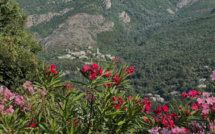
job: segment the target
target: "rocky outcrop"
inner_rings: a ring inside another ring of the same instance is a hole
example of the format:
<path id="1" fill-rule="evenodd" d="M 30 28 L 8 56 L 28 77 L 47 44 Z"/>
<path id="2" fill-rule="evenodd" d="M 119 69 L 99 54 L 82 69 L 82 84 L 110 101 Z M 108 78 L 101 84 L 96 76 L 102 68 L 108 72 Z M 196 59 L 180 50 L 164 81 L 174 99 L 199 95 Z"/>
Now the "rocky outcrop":
<path id="1" fill-rule="evenodd" d="M 103 2 L 105 6 L 106 10 L 107 9 L 111 8 L 111 0 L 104 0 L 104 2 Z"/>
<path id="2" fill-rule="evenodd" d="M 50 13 L 52 12 L 45 13 L 47 14 L 36 15 L 32 15 L 28 16 L 28 20 L 26 26 L 28 28 L 32 26 L 35 26 L 45 21 L 49 21 L 55 16 L 59 16 L 63 15 L 68 12 L 74 9 L 72 8 L 67 8 L 63 10 L 57 13 L 58 12 Z"/>
<path id="3" fill-rule="evenodd" d="M 174 15 L 175 14 L 174 11 L 169 8 L 167 10 L 170 14 Z"/>
<path id="4" fill-rule="evenodd" d="M 178 8 L 182 8 L 186 6 L 189 6 L 199 1 L 197 0 L 180 0 L 180 1 L 177 5 Z"/>
<path id="5" fill-rule="evenodd" d="M 61 1 L 66 3 L 67 2 L 74 1 L 72 0 L 63 0 Z"/>
<path id="6" fill-rule="evenodd" d="M 127 14 L 127 12 L 126 14 L 124 10 L 123 12 L 119 14 L 119 18 L 125 23 L 129 23 L 130 22 L 130 18 Z"/>
<path id="7" fill-rule="evenodd" d="M 48 1 L 47 4 L 55 4 L 59 2 L 58 0 L 58 2 L 52 1 Z M 60 0 L 65 3 L 73 1 L 74 0 Z"/>
<path id="8" fill-rule="evenodd" d="M 103 16 L 101 15 L 91 15 L 84 13 L 80 13 L 73 16 L 69 17 L 66 21 L 58 26 L 58 27 L 51 35 L 40 41 L 40 44 L 44 44 L 46 46 L 44 47 L 49 47 L 49 48 L 53 46 L 60 45 L 62 46 L 75 44 L 78 45 L 87 45 L 89 46 L 93 44 L 96 44 L 95 38 L 96 38 L 98 33 L 107 31 L 111 31 L 114 26 L 114 23 L 112 22 L 107 22 Z"/>

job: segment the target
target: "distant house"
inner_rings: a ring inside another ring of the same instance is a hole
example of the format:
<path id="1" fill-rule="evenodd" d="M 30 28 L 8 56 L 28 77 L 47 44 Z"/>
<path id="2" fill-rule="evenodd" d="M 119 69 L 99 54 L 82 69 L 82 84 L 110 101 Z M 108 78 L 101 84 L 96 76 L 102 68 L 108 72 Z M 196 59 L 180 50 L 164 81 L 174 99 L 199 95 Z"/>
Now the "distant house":
<path id="1" fill-rule="evenodd" d="M 156 98 L 157 101 L 163 103 L 164 102 L 164 98 L 160 97 L 161 98 Z"/>
<path id="2" fill-rule="evenodd" d="M 209 66 L 204 66 L 203 69 L 205 70 L 209 68 Z"/>
<path id="3" fill-rule="evenodd" d="M 156 101 L 156 97 L 149 97 L 154 101 Z"/>
<path id="4" fill-rule="evenodd" d="M 177 91 L 173 91 L 171 92 L 170 93 L 170 94 L 175 95 L 179 94 L 178 93 Z"/>
<path id="5" fill-rule="evenodd" d="M 152 96 L 152 93 L 146 93 L 146 96 Z"/>
<path id="6" fill-rule="evenodd" d="M 88 59 L 88 57 L 84 55 L 80 56 L 79 55 L 79 59 L 83 58 Z"/>
<path id="7" fill-rule="evenodd" d="M 59 59 L 71 59 L 72 60 L 77 58 L 75 57 L 74 57 L 69 54 L 62 56 L 58 56 Z"/>
<path id="8" fill-rule="evenodd" d="M 157 98 L 160 98 L 160 95 L 157 94 L 153 95 Z"/>
<path id="9" fill-rule="evenodd" d="M 206 81 L 206 78 L 203 78 L 199 79 L 199 82 L 203 82 Z"/>
<path id="10" fill-rule="evenodd" d="M 85 65 L 90 65 L 92 63 L 89 62 L 85 62 Z"/>
<path id="11" fill-rule="evenodd" d="M 206 88 L 206 85 L 202 84 L 201 84 L 196 87 L 200 88 Z"/>

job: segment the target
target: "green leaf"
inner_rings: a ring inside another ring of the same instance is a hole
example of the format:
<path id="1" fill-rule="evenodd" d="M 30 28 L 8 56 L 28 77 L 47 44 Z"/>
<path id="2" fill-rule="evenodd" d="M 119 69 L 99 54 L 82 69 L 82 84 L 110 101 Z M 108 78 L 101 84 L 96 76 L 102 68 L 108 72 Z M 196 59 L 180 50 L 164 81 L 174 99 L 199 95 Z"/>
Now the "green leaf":
<path id="1" fill-rule="evenodd" d="M 8 132 L 8 128 L 7 130 L 3 124 L 0 124 L 0 126 L 5 130 L 3 131 Z"/>
<path id="2" fill-rule="evenodd" d="M 117 125 L 119 126 L 125 123 L 125 121 L 120 121 Z"/>

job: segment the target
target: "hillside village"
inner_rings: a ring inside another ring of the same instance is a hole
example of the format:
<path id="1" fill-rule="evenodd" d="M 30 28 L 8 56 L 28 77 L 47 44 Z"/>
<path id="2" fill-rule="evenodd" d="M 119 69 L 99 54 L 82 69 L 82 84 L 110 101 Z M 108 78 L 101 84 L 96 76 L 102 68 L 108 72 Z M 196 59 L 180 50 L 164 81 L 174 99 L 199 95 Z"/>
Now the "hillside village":
<path id="1" fill-rule="evenodd" d="M 101 60 L 105 60 L 112 59 L 116 56 L 110 56 L 112 55 L 108 54 L 105 55 L 99 52 L 99 48 L 95 49 L 97 50 L 96 53 L 93 53 L 93 49 L 90 45 L 88 48 L 88 50 L 84 51 L 85 50 L 79 51 L 72 51 L 68 49 L 66 49 L 67 54 L 66 55 L 58 56 L 58 59 L 67 59 L 71 60 L 78 59 L 89 59 L 93 57 L 94 58 L 100 59 Z M 89 62 L 85 62 L 85 64 L 90 64 Z"/>

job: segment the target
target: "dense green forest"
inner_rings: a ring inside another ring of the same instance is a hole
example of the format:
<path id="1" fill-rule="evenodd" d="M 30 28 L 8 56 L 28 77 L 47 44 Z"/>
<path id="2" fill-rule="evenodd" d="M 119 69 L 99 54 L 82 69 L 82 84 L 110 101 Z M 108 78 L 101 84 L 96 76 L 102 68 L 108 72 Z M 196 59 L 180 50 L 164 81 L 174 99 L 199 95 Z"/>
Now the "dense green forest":
<path id="1" fill-rule="evenodd" d="M 112 31 L 101 32 L 97 35 L 95 49 L 100 48 L 101 53 L 114 55 L 119 57 L 120 61 L 120 64 L 125 64 L 133 65 L 137 71 L 133 77 L 131 85 L 135 88 L 135 92 L 130 90 L 130 94 L 140 93 L 143 97 L 145 93 L 151 92 L 155 94 L 159 94 L 169 100 L 172 95 L 168 94 L 172 91 L 179 91 L 181 92 L 193 89 L 210 91 L 210 85 L 211 81 L 209 75 L 215 67 L 214 42 L 214 37 L 215 33 L 214 28 L 215 14 L 214 10 L 215 4 L 214 0 L 209 0 L 205 1 L 201 0 L 179 9 L 176 5 L 181 1 L 177 0 L 166 1 L 156 0 L 150 1 L 134 0 L 130 1 L 120 0 L 112 0 L 112 5 L 110 9 L 104 9 L 103 1 L 97 0 L 75 0 L 66 2 L 54 0 L 55 1 L 43 0 L 17 0 L 24 12 L 28 15 L 34 14 L 38 15 L 50 12 L 58 12 L 66 8 L 74 8 L 74 9 L 61 16 L 56 16 L 49 20 L 27 29 L 30 32 L 37 32 L 42 39 L 48 36 L 62 23 L 70 16 L 74 16 L 78 13 L 85 13 L 105 16 L 106 20 L 114 22 L 114 27 Z M 79 79 L 79 76 L 73 77 L 76 72 L 76 67 L 81 67 L 86 61 L 90 62 L 90 59 L 78 59 L 72 60 L 60 59 L 56 58 L 61 55 L 66 54 L 65 50 L 60 50 L 61 44 L 59 44 L 55 50 L 47 50 L 41 54 L 41 58 L 50 63 L 55 63 L 62 70 L 69 70 L 73 73 L 64 76 L 64 80 Z M 131 19 L 131 23 L 124 23 L 119 18 L 119 14 L 123 11 L 125 11 Z M 86 51 L 88 47 L 83 45 L 82 45 L 77 49 Z M 207 88 L 197 88 L 199 84 L 207 85 Z M 206 78 L 206 82 L 199 82 L 200 78 Z M 166 9 L 171 9 L 174 13 L 169 13 Z M 92 56 L 88 56 L 96 61 L 99 61 Z M 73 45 L 67 47 L 73 49 Z"/>

